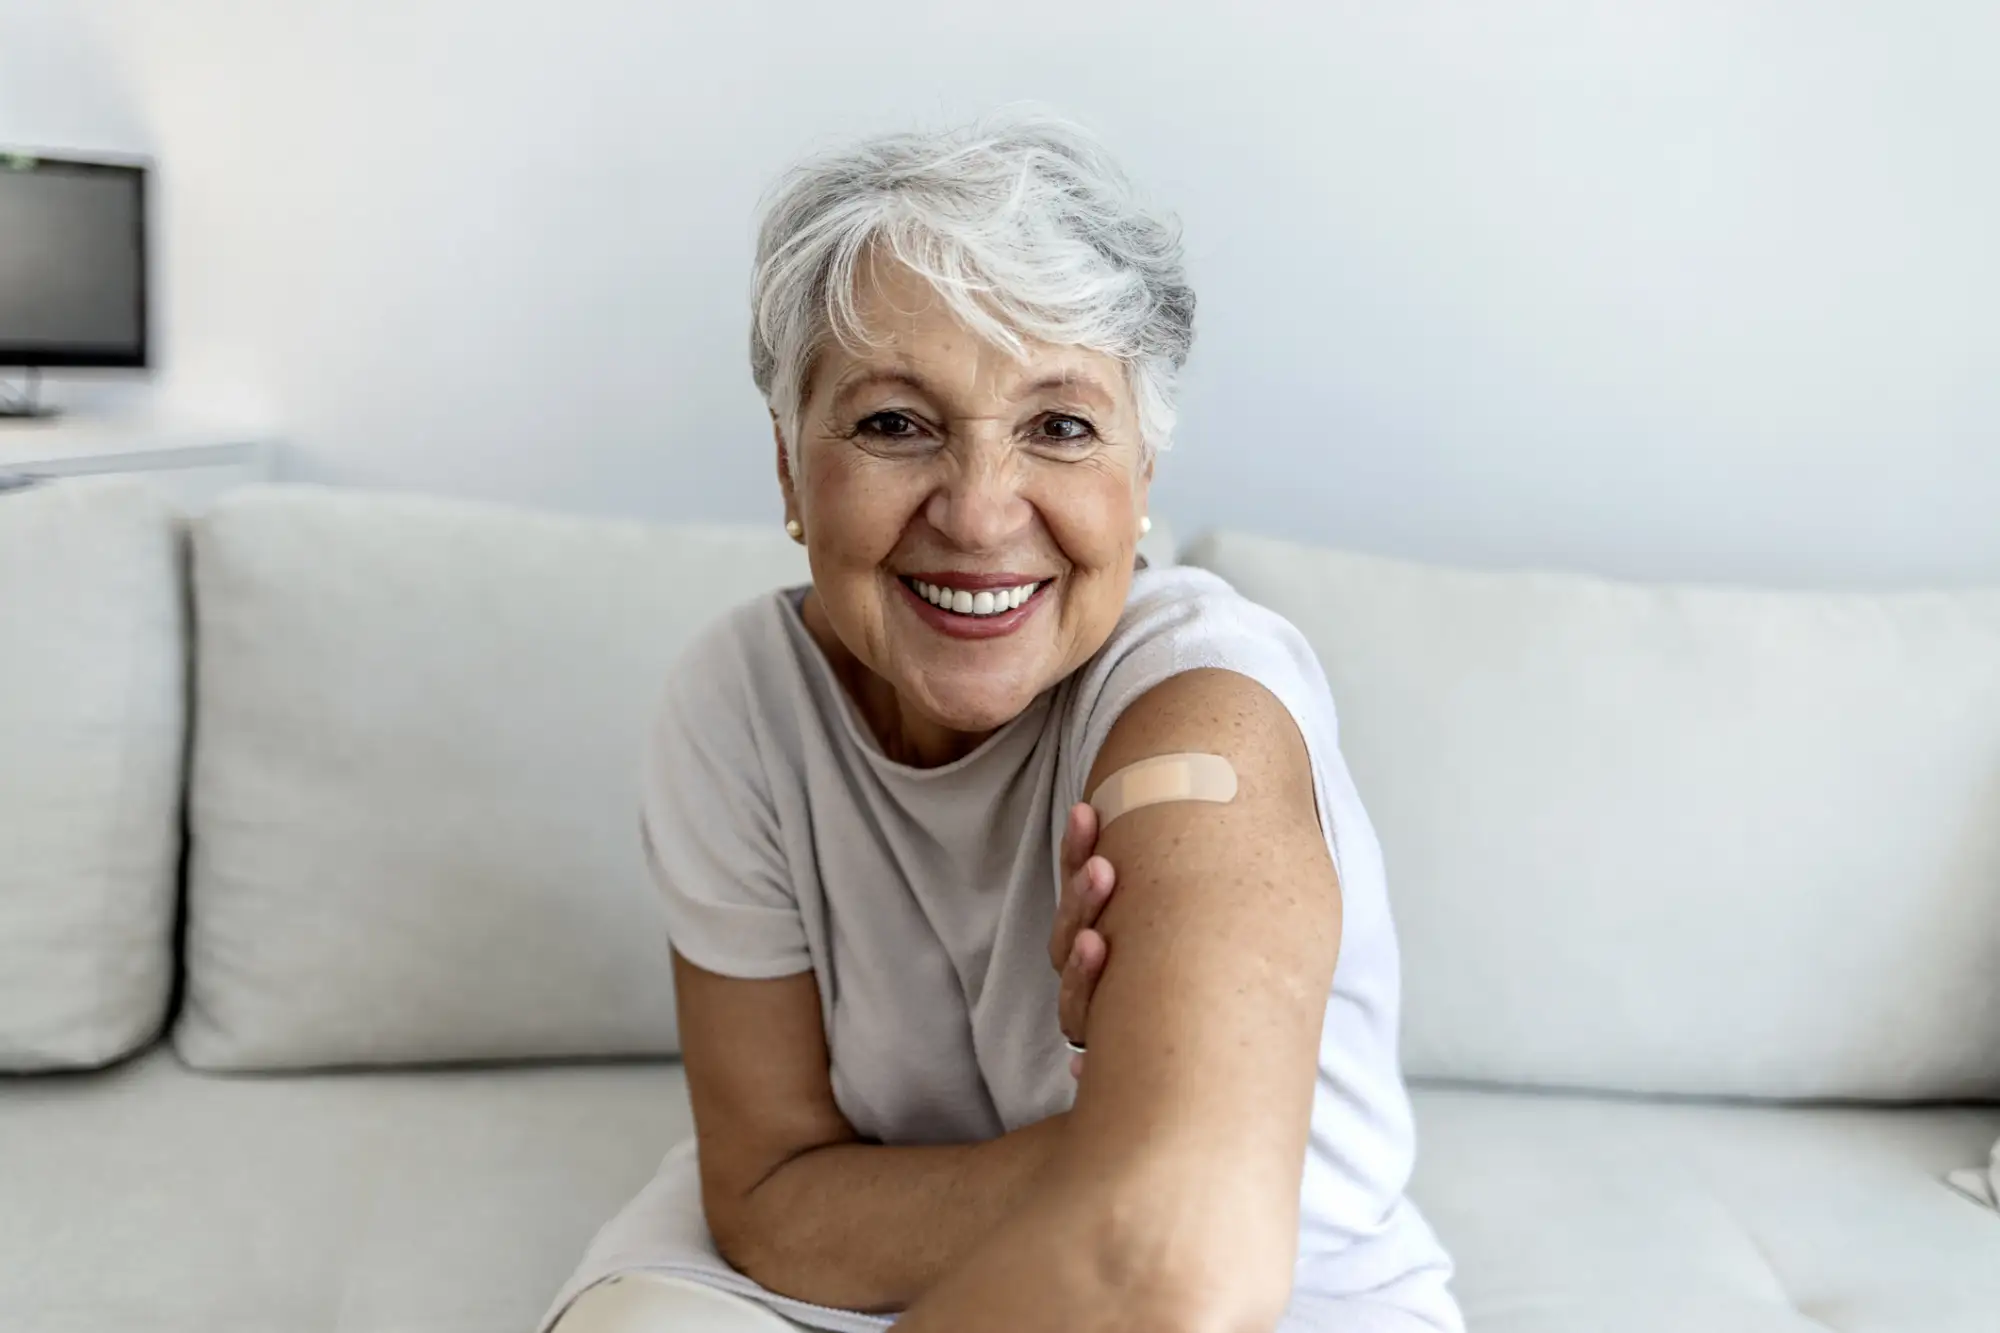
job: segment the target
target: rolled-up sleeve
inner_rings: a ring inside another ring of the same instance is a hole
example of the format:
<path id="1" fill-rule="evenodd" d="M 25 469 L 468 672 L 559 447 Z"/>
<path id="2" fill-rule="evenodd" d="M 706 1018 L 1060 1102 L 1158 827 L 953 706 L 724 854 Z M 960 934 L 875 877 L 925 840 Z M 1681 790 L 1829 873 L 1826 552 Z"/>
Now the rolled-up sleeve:
<path id="1" fill-rule="evenodd" d="M 709 971 L 740 978 L 769 978 L 807 971 L 811 965 L 806 936 L 761 758 L 741 699 L 730 698 L 726 683 L 715 680 L 701 661 L 682 662 L 668 687 L 650 735 L 644 763 L 641 832 L 648 868 L 665 904 L 670 943 L 684 958 Z"/>

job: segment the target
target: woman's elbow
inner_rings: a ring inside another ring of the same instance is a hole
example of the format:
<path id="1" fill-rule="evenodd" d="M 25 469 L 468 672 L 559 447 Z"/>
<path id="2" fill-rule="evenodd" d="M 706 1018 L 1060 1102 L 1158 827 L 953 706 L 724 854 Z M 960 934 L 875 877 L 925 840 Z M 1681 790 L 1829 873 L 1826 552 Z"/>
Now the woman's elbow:
<path id="1" fill-rule="evenodd" d="M 1108 1300 L 1131 1315 L 1115 1323 L 1148 1333 L 1271 1333 L 1283 1316 L 1291 1295 L 1296 1243 L 1296 1224 L 1282 1228 L 1265 1225 L 1229 1227 L 1216 1217 L 1174 1220 L 1170 1209 L 1159 1209 L 1151 1216 L 1112 1222 L 1103 1233 L 1106 1246 L 1100 1268 Z"/>
<path id="2" fill-rule="evenodd" d="M 1273 1333 L 1292 1298 L 1292 1275 L 1289 1264 L 1275 1274 L 1271 1265 L 1256 1265 L 1253 1270 L 1230 1273 L 1209 1273 L 1197 1279 L 1185 1278 L 1171 1285 L 1184 1314 L 1171 1325 L 1181 1333 Z"/>
<path id="3" fill-rule="evenodd" d="M 747 1209 L 739 1199 L 719 1198 L 704 1192 L 704 1217 L 717 1252 L 730 1266 L 747 1275 L 755 1277 L 761 1268 L 761 1254 L 757 1245 L 759 1234 Z"/>
<path id="4" fill-rule="evenodd" d="M 1186 1275 L 1164 1283 L 1168 1299 L 1176 1313 L 1168 1314 L 1164 1326 L 1176 1333 L 1273 1333 L 1290 1301 L 1291 1278 L 1289 1271 L 1278 1274 L 1239 1271 L 1232 1273 L 1215 1272 L 1196 1277 Z"/>
<path id="5" fill-rule="evenodd" d="M 776 1248 L 767 1221 L 748 1193 L 709 1186 L 705 1181 L 702 1193 L 704 1218 L 717 1252 L 733 1269 L 769 1287 L 775 1277 L 772 1268 Z"/>
<path id="6" fill-rule="evenodd" d="M 1285 1311 L 1290 1296 L 1290 1280 L 1279 1283 L 1242 1274 L 1215 1274 L 1201 1279 L 1187 1274 L 1161 1274 L 1123 1290 L 1107 1293 L 1112 1308 L 1103 1322 L 1091 1326 L 1129 1330 L 1133 1333 L 1273 1333 Z"/>

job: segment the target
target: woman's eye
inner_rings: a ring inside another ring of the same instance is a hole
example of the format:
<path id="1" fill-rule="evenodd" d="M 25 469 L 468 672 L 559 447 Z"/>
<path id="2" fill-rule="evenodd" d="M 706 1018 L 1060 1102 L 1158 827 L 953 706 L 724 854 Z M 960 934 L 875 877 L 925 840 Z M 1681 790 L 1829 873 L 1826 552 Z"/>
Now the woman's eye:
<path id="1" fill-rule="evenodd" d="M 859 422 L 860 430 L 864 433 L 888 439 L 911 439 L 916 437 L 920 432 L 915 422 L 905 414 L 895 411 L 876 412 Z"/>
<path id="2" fill-rule="evenodd" d="M 1047 418 L 1042 422 L 1041 431 L 1044 436 L 1059 443 L 1071 444 L 1089 441 L 1095 434 L 1089 423 L 1080 418 L 1066 415 L 1056 415 Z"/>

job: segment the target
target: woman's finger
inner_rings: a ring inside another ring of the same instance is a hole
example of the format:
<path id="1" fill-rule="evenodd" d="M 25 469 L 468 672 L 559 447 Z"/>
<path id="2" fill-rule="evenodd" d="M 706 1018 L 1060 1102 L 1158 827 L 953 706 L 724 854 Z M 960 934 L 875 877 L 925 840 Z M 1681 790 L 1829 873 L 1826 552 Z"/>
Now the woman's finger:
<path id="1" fill-rule="evenodd" d="M 1082 908 L 1081 871 L 1065 875 L 1048 947 L 1051 967 L 1060 973 L 1067 967 Z"/>
<path id="2" fill-rule="evenodd" d="M 1077 917 L 1077 930 L 1093 927 L 1112 895 L 1116 880 L 1115 868 L 1105 857 L 1092 856 L 1084 864 L 1081 871 L 1078 895 L 1080 900 Z"/>
<path id="3" fill-rule="evenodd" d="M 1060 972 L 1066 967 L 1078 932 L 1094 926 L 1115 887 L 1116 876 L 1114 867 L 1104 857 L 1092 856 L 1066 880 L 1058 908 L 1050 945 L 1051 965 Z"/>
<path id="4" fill-rule="evenodd" d="M 1083 1045 L 1089 1007 L 1108 952 L 1107 943 L 1097 931 L 1086 929 L 1078 932 L 1070 955 L 1063 969 L 1059 991 L 1059 1023 L 1064 1037 L 1077 1044 Z"/>
<path id="5" fill-rule="evenodd" d="M 1064 1038 L 1074 1043 L 1080 1043 L 1081 1029 L 1074 1024 L 1072 1016 L 1076 1011 L 1077 1005 L 1073 992 L 1082 982 L 1081 972 L 1077 965 L 1076 945 L 1073 943 L 1071 952 L 1062 959 L 1059 968 L 1058 1018 L 1059 1029 Z"/>
<path id="6" fill-rule="evenodd" d="M 1061 890 L 1049 945 L 1050 966 L 1059 972 L 1064 968 L 1077 931 L 1086 921 L 1088 880 L 1084 871 L 1094 846 L 1095 830 L 1095 814 L 1088 805 L 1081 803 L 1071 808 L 1063 839 Z"/>

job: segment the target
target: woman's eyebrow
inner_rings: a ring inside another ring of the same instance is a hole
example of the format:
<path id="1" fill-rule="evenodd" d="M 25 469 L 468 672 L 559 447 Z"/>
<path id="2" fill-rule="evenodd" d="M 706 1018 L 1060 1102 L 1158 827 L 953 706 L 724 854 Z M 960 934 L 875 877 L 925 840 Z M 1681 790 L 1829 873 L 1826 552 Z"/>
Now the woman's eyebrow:
<path id="1" fill-rule="evenodd" d="M 898 384 L 912 389 L 921 394 L 929 395 L 929 386 L 918 376 L 906 371 L 886 369 L 877 369 L 856 374 L 852 379 L 838 385 L 835 392 L 835 403 L 843 402 L 862 390 L 884 384 Z"/>
<path id="2" fill-rule="evenodd" d="M 1022 388 L 1020 396 L 1028 397 L 1050 392 L 1059 392 L 1073 394 L 1092 400 L 1097 406 L 1108 410 L 1114 401 L 1111 395 L 1094 376 L 1087 372 L 1078 370 L 1063 372 L 1045 376 Z"/>

